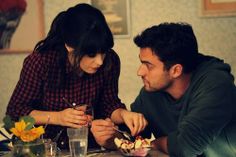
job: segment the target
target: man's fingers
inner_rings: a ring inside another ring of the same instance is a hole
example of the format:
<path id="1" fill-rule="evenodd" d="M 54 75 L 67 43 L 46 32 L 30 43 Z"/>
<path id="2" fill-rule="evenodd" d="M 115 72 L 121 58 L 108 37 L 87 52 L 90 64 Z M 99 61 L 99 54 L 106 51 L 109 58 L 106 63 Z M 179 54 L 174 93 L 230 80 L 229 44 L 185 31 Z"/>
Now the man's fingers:
<path id="1" fill-rule="evenodd" d="M 147 124 L 147 122 L 143 115 L 142 115 L 138 117 L 138 121 L 136 121 L 134 125 L 135 125 L 136 130 L 135 135 L 139 134 L 140 132 L 144 130 Z"/>
<path id="2" fill-rule="evenodd" d="M 94 120 L 92 123 L 92 125 L 100 126 L 113 127 L 114 125 L 115 124 L 111 121 L 107 120 L 100 119 L 102 120 Z"/>
<path id="3" fill-rule="evenodd" d="M 140 121 L 137 119 L 135 119 L 134 122 L 133 126 L 134 124 L 134 128 L 132 134 L 133 136 L 137 135 L 137 134 L 139 131 L 140 125 Z"/>
<path id="4" fill-rule="evenodd" d="M 134 127 L 133 120 L 129 120 L 131 121 L 127 121 L 126 123 L 127 127 L 130 129 L 132 136 L 134 132 Z"/>
<path id="5" fill-rule="evenodd" d="M 138 115 L 137 117 L 130 120 L 125 124 L 129 127 L 129 128 L 131 132 L 132 135 L 134 136 L 138 134 L 145 129 L 145 128 L 147 124 L 147 122 L 143 115 L 139 114 L 141 115 Z"/>
<path id="6" fill-rule="evenodd" d="M 113 127 L 99 126 L 95 126 L 93 124 L 91 129 L 96 132 L 100 132 L 109 131 L 114 131 Z"/>
<path id="7" fill-rule="evenodd" d="M 137 127 L 137 131 L 135 132 L 135 136 L 136 135 L 141 132 L 144 124 L 142 116 L 140 116 L 139 118 L 138 116 Z"/>

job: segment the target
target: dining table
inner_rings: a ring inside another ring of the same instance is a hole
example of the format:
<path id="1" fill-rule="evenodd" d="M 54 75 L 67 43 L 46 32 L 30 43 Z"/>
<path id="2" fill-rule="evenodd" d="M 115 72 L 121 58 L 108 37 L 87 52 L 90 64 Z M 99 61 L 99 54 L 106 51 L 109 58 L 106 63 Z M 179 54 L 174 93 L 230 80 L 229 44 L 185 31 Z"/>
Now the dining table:
<path id="1" fill-rule="evenodd" d="M 110 151 L 106 150 L 108 151 L 94 151 L 94 152 L 92 151 L 87 153 L 86 157 L 124 157 L 124 156 L 121 152 L 117 150 L 118 151 Z M 158 150 L 151 149 L 146 157 L 169 157 L 169 155 L 162 152 Z M 70 157 L 70 156 L 69 152 L 62 152 L 60 156 L 61 157 Z"/>
<path id="2" fill-rule="evenodd" d="M 86 157 L 124 157 L 124 156 L 121 152 L 117 150 L 118 151 L 107 151 L 109 150 L 105 151 L 104 150 L 102 151 L 92 151 L 87 153 Z M 168 155 L 158 150 L 150 150 L 147 156 L 145 157 L 169 157 Z M 71 157 L 70 153 L 68 152 L 70 151 L 62 151 L 59 156 L 58 154 L 56 157 Z M 12 157 L 11 152 L 4 152 L 0 151 L 0 156 L 5 157 Z"/>

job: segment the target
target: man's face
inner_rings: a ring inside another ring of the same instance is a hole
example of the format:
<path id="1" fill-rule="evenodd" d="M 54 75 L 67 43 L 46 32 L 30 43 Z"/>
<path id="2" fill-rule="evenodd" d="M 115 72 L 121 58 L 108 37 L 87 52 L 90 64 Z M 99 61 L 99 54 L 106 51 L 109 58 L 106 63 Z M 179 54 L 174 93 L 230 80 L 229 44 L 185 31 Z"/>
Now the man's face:
<path id="1" fill-rule="evenodd" d="M 141 47 L 139 56 L 141 63 L 141 64 L 137 72 L 137 75 L 141 77 L 143 81 L 145 90 L 150 91 L 165 91 L 172 85 L 172 81 L 168 71 L 164 69 L 164 64 L 163 62 L 159 60 L 158 56 L 156 56 L 154 52 L 149 48 L 142 48 Z"/>

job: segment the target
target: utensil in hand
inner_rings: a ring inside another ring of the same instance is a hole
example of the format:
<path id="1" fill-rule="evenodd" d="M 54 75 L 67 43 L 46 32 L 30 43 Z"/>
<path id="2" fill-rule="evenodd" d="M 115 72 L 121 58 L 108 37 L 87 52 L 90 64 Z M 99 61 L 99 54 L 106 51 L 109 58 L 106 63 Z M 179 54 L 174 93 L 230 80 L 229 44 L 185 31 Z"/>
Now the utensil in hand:
<path id="1" fill-rule="evenodd" d="M 135 141 L 135 137 L 132 136 L 132 135 L 125 131 L 119 130 L 118 128 L 114 127 L 113 128 L 113 129 L 120 133 L 127 139 L 133 142 Z"/>
<path id="2" fill-rule="evenodd" d="M 75 109 L 76 108 L 76 104 L 75 103 L 71 103 L 64 97 L 62 98 L 65 103 Z"/>

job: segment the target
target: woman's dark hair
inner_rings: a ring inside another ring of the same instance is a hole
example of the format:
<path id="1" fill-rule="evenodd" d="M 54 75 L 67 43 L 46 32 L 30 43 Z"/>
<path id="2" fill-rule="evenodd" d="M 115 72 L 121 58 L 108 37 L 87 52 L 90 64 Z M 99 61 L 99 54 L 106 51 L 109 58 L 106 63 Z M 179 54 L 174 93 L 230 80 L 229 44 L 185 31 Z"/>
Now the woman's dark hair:
<path id="1" fill-rule="evenodd" d="M 185 73 L 189 73 L 193 71 L 196 67 L 197 63 L 198 50 L 198 46 L 196 38 L 192 29 L 191 25 L 190 25 L 186 23 L 162 23 L 162 24 L 155 26 L 153 26 L 145 30 L 139 35 L 137 35 L 134 39 L 135 44 L 139 47 L 142 48 L 151 48 L 153 52 L 157 55 L 164 64 L 165 68 L 165 69 L 169 70 L 174 64 L 181 64 L 183 67 L 183 72 Z"/>
<path id="2" fill-rule="evenodd" d="M 34 52 L 41 53 L 49 53 L 53 51 L 58 53 L 58 64 L 61 71 L 62 76 L 64 76 L 65 70 L 65 66 L 67 55 L 67 51 L 65 47 L 65 43 L 66 44 L 74 49 L 73 55 L 75 56 L 74 63 L 74 69 L 78 69 L 80 61 L 85 54 L 92 57 L 99 53 L 109 53 L 114 44 L 113 37 L 111 32 L 107 24 L 104 16 L 101 11 L 93 7 L 88 4 L 79 4 L 73 7 L 72 7 L 65 11 L 59 13 L 55 18 L 52 23 L 49 31 L 45 39 L 39 42 L 34 48 Z"/>

